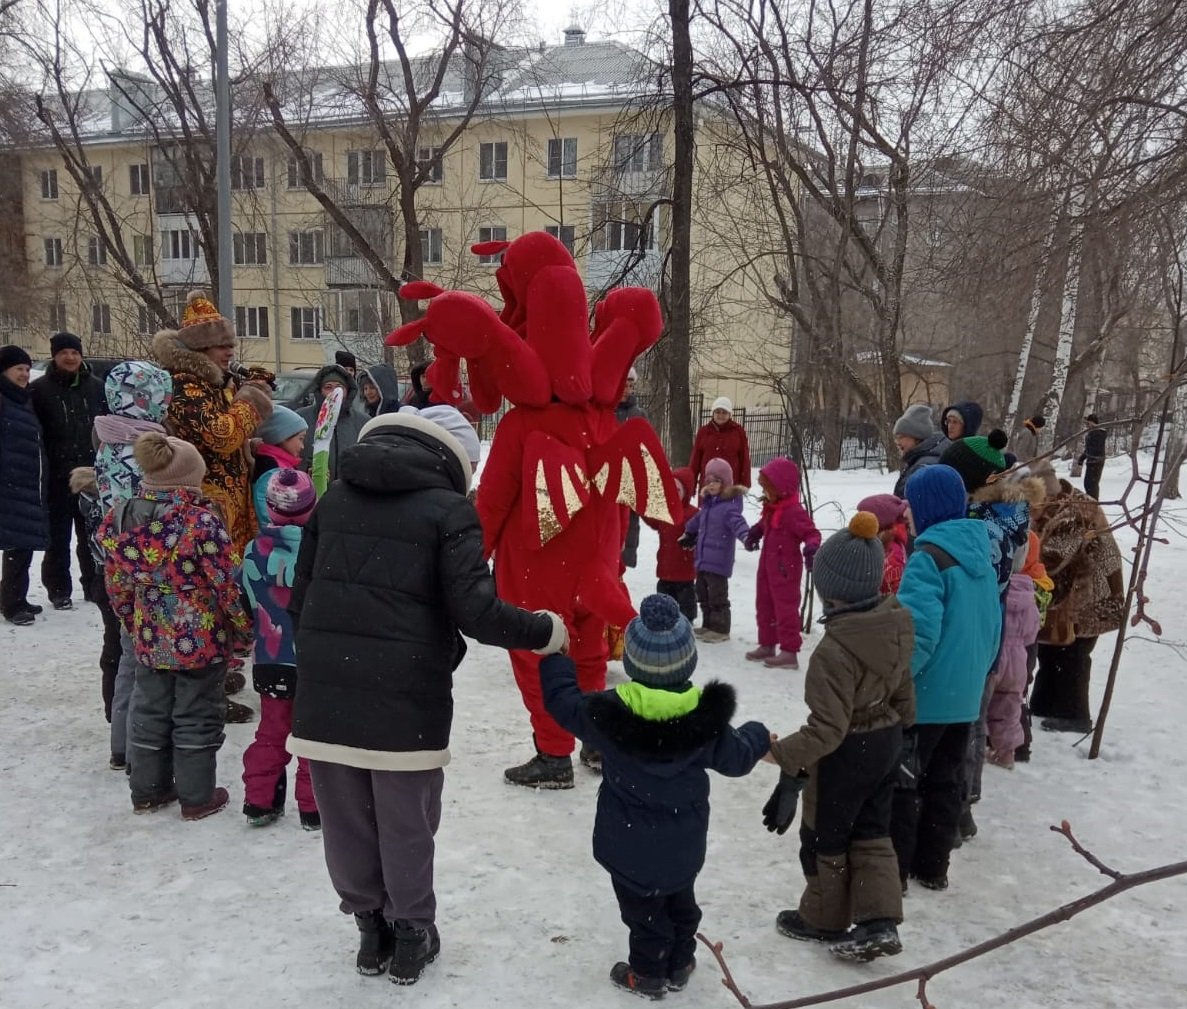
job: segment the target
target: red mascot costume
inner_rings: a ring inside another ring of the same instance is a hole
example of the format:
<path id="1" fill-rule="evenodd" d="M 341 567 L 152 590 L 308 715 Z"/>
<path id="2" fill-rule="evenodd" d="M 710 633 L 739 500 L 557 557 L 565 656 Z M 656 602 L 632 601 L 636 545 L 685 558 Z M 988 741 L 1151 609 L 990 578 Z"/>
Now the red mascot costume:
<path id="1" fill-rule="evenodd" d="M 568 251 L 556 238 L 536 231 L 514 241 L 474 245 L 475 254 L 505 254 L 496 275 L 505 306 L 500 315 L 482 298 L 417 281 L 402 286 L 402 298 L 430 299 L 425 316 L 392 332 L 386 343 L 405 346 L 423 334 L 437 352 L 429 375 L 434 398 L 446 403 L 460 398 L 460 362 L 465 359 L 471 394 L 480 412 L 494 413 L 504 398 L 513 405 L 497 427 L 476 498 L 487 555 L 492 557 L 500 597 L 530 610 L 547 609 L 563 615 L 570 632 L 570 650 L 583 691 L 605 689 L 607 623 L 624 626 L 635 613 L 618 575 L 624 532 L 622 504 L 646 518 L 670 523 L 681 514 L 680 500 L 662 448 L 651 426 L 639 418 L 619 425 L 614 414 L 634 359 L 658 340 L 663 324 L 655 294 L 642 288 L 617 288 L 595 306 L 595 326 L 590 334 L 585 286 Z M 518 651 L 510 653 L 515 677 L 531 719 L 537 753 L 529 762 L 504 772 L 509 782 L 537 788 L 571 788 L 574 739 L 544 711 L 536 655 Z"/>

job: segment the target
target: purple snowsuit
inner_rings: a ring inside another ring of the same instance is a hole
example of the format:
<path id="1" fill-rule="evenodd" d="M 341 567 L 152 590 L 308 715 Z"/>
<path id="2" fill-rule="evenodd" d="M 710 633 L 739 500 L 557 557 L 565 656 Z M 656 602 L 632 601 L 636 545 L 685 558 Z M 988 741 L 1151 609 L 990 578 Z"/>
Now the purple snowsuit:
<path id="1" fill-rule="evenodd" d="M 1010 578 L 1006 599 L 1002 647 L 992 677 L 993 689 L 987 714 L 988 746 L 991 751 L 1010 754 L 1025 741 L 1020 714 L 1027 683 L 1027 647 L 1035 642 L 1040 628 L 1040 619 L 1032 577 L 1016 572 Z"/>
<path id="2" fill-rule="evenodd" d="M 715 574 L 728 579 L 732 576 L 737 542 L 746 537 L 749 527 L 743 516 L 743 499 L 746 492 L 746 487 L 735 486 L 724 488 L 719 495 L 705 495 L 700 498 L 700 510 L 686 524 L 685 533 L 696 537 L 694 559 L 696 572 Z"/>

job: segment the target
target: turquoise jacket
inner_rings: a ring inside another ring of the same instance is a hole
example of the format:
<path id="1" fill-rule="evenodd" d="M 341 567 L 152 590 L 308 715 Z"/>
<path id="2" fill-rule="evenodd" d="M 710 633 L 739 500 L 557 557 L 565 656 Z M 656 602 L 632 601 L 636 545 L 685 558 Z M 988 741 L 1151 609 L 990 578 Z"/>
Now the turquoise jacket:
<path id="1" fill-rule="evenodd" d="M 953 724 L 977 721 L 984 687 L 998 651 L 1001 628 L 1001 608 L 996 577 L 991 558 L 990 536 L 984 522 L 971 519 L 957 519 L 935 524 L 917 538 L 898 591 L 899 602 L 911 612 L 916 636 L 912 664 L 917 703 L 917 724 Z M 929 543 L 952 558 L 937 558 L 923 548 Z"/>

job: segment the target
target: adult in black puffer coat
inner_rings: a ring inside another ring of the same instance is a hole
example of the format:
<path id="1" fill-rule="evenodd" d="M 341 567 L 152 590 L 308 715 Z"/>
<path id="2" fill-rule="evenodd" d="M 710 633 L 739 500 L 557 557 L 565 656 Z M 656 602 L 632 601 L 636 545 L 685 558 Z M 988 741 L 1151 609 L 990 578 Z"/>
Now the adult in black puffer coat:
<path id="1" fill-rule="evenodd" d="M 82 586 L 89 587 L 95 578 L 95 569 L 77 497 L 70 489 L 70 473 L 77 467 L 94 465 L 95 454 L 92 433 L 94 417 L 107 412 L 103 383 L 93 376 L 83 358 L 81 339 L 72 333 L 55 333 L 50 342 L 53 359 L 45 374 L 30 385 L 33 407 L 41 424 L 48 463 L 48 512 L 50 541 L 41 565 L 41 580 L 56 609 L 71 609 L 72 583 L 70 557 L 71 536 L 75 534 Z"/>
<path id="2" fill-rule="evenodd" d="M 33 410 L 28 385 L 31 359 L 23 349 L 11 345 L 0 348 L 0 549 L 4 550 L 0 578 L 0 612 L 10 623 L 32 624 L 35 612 L 27 600 L 29 566 L 34 551 L 45 549 L 48 544 L 48 529 L 45 506 L 45 463 L 40 425 Z"/>
<path id="3" fill-rule="evenodd" d="M 392 958 L 393 979 L 410 984 L 438 949 L 432 876 L 434 846 L 452 718 L 452 675 L 467 650 L 459 631 L 498 647 L 552 652 L 562 647 L 566 633 L 558 616 L 523 611 L 498 599 L 485 559 L 478 515 L 467 499 L 472 473 L 465 449 L 445 428 L 414 414 L 391 413 L 367 422 L 359 442 L 341 453 L 337 481 L 326 491 L 304 531 L 289 606 L 296 628 L 297 686 L 289 751 L 308 759 L 321 818 L 327 867 L 344 911 L 355 913 L 363 939 L 357 966 L 362 973 L 379 973 Z"/>

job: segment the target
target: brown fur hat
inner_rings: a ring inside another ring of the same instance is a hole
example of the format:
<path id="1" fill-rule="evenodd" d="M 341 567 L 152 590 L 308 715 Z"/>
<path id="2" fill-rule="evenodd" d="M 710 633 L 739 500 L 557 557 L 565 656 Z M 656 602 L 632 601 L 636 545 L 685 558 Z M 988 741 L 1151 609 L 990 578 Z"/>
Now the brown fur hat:
<path id="1" fill-rule="evenodd" d="M 214 347 L 233 345 L 237 342 L 232 323 L 220 314 L 212 302 L 200 291 L 193 291 L 188 296 L 177 335 L 180 342 L 189 349 L 199 351 Z"/>

